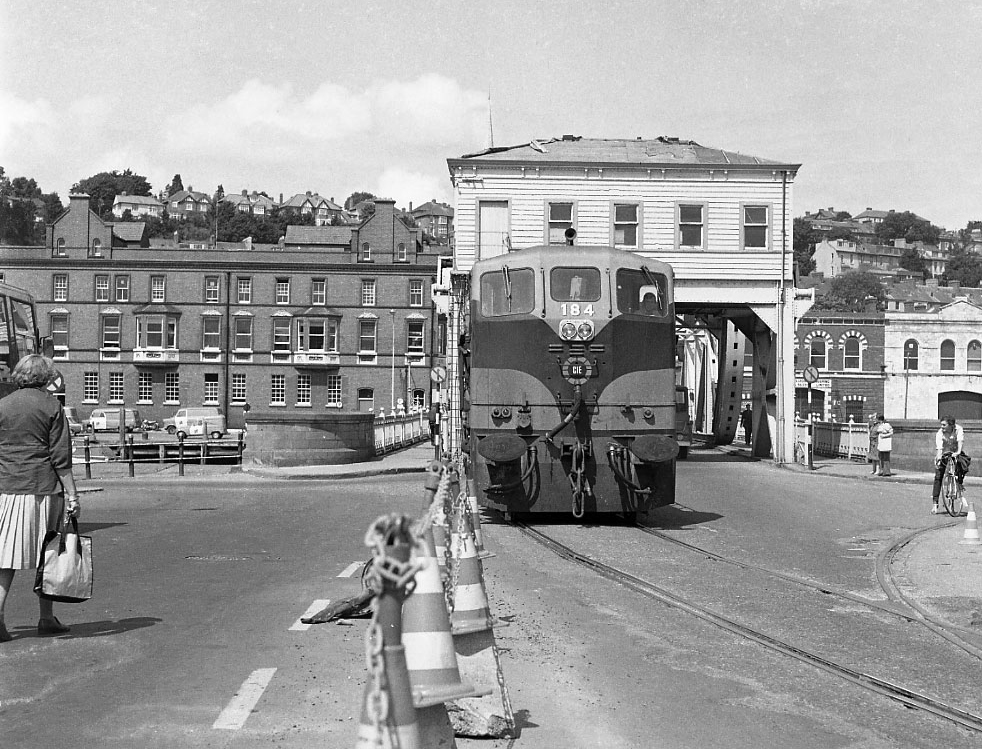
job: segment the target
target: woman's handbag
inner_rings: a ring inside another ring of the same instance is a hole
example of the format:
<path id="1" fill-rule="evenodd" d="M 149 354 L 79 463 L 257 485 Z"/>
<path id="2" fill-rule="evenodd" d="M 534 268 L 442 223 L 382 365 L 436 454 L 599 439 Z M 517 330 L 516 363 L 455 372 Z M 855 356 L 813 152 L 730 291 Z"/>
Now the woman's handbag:
<path id="1" fill-rule="evenodd" d="M 66 519 L 60 531 L 47 531 L 42 548 L 34 589 L 39 597 L 58 602 L 82 602 L 91 598 L 93 590 L 92 537 L 79 535 L 76 518 Z"/>

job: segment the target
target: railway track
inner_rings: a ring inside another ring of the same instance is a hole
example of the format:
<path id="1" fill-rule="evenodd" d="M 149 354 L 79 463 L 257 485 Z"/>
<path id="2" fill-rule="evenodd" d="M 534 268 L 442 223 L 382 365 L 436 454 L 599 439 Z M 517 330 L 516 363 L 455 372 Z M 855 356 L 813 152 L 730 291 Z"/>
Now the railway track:
<path id="1" fill-rule="evenodd" d="M 876 677 L 796 646 L 786 640 L 774 637 L 756 628 L 743 624 L 640 577 L 577 551 L 540 530 L 518 520 L 512 524 L 524 535 L 562 558 L 588 569 L 605 578 L 618 583 L 650 599 L 684 612 L 770 650 L 808 664 L 844 681 L 913 709 L 920 710 L 977 733 L 982 733 L 982 717 L 917 691 Z M 660 532 L 651 530 L 652 535 L 658 536 L 715 560 L 771 575 L 864 605 L 868 605 L 907 620 L 925 623 L 926 619 L 922 612 L 911 607 L 906 613 L 895 604 L 890 606 L 843 591 L 839 591 L 795 576 L 727 558 L 674 539 Z M 979 650 L 968 643 L 962 643 L 961 648 L 977 658 L 982 657 Z M 894 553 L 917 534 L 912 534 L 892 546 Z M 893 555 L 882 554 L 884 565 Z"/>
<path id="2" fill-rule="evenodd" d="M 639 525 L 634 526 L 640 531 L 674 545 L 718 562 L 764 574 L 815 590 L 821 593 L 865 606 L 921 625 L 961 650 L 982 661 L 982 649 L 966 639 L 964 635 L 976 635 L 964 629 L 938 619 L 912 599 L 904 594 L 894 580 L 890 571 L 890 562 L 901 549 L 922 533 L 942 527 L 952 527 L 960 521 L 952 521 L 939 526 L 930 526 L 913 532 L 900 539 L 878 554 L 876 561 L 876 576 L 881 588 L 888 599 L 889 604 L 885 603 L 804 578 L 721 555 L 675 538 L 659 530 Z"/>

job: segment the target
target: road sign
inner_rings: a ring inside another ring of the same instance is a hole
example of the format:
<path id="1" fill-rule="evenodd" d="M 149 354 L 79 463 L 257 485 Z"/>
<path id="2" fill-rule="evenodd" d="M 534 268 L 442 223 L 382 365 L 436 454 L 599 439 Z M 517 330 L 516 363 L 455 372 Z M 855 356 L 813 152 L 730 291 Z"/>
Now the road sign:
<path id="1" fill-rule="evenodd" d="M 53 394 L 59 394 L 65 392 L 65 384 L 62 376 L 59 372 L 55 377 L 45 388 L 48 393 Z"/>
<path id="2" fill-rule="evenodd" d="M 441 383 L 445 381 L 447 377 L 447 371 L 445 366 L 437 365 L 432 368 L 430 374 L 431 380 L 435 383 Z"/>
<path id="3" fill-rule="evenodd" d="M 819 377 L 819 372 L 817 368 L 813 366 L 808 366 L 803 370 L 802 375 L 804 380 L 809 384 L 816 382 Z"/>

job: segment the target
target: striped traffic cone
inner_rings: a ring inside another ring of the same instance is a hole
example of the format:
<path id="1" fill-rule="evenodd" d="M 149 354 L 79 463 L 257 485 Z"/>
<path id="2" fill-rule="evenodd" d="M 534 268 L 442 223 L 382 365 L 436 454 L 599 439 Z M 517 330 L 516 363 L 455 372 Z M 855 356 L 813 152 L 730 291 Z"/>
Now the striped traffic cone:
<path id="1" fill-rule="evenodd" d="M 460 507 L 464 529 L 461 538 L 452 545 L 455 551 L 459 550 L 457 584 L 454 593 L 454 606 L 451 618 L 454 643 L 461 676 L 471 682 L 492 685 L 491 694 L 457 699 L 448 705 L 451 721 L 458 736 L 499 738 L 512 734 L 514 727 L 514 719 L 504 682 L 503 673 L 493 631 L 493 619 L 490 613 L 481 564 L 470 532 L 468 508 Z"/>
<path id="2" fill-rule="evenodd" d="M 456 583 L 453 599 L 453 612 L 451 618 L 452 633 L 455 635 L 491 629 L 493 624 L 483 579 L 483 569 L 469 528 L 470 524 L 468 509 L 461 507 L 458 511 L 462 514 L 461 521 L 456 527 L 463 526 L 462 533 L 452 533 L 452 547 L 457 566 Z"/>
<path id="3" fill-rule="evenodd" d="M 413 700 L 404 647 L 401 643 L 401 608 L 405 597 L 406 581 L 400 585 L 389 576 L 377 575 L 376 579 L 381 581 L 381 589 L 376 602 L 376 615 L 366 635 L 370 676 L 365 689 L 356 749 L 395 749 L 422 749 L 427 746 L 422 741 Z M 382 520 L 394 521 L 395 528 L 389 528 L 385 543 L 385 557 L 389 561 L 405 566 L 410 556 L 409 519 L 404 516 L 391 516 L 387 519 L 379 518 L 372 530 L 382 531 Z"/>
<path id="4" fill-rule="evenodd" d="M 424 531 L 419 552 L 421 568 L 416 577 L 416 587 L 403 605 L 403 630 L 402 641 L 406 649 L 406 658 L 411 680 L 414 705 L 418 708 L 436 705 L 455 698 L 487 693 L 461 680 L 454 651 L 444 590 L 435 556 L 432 529 L 427 526 Z"/>
<path id="5" fill-rule="evenodd" d="M 467 483 L 468 495 L 467 499 L 470 510 L 471 522 L 475 545 L 479 558 L 482 559 L 495 556 L 495 554 L 487 550 L 484 545 L 480 517 L 480 509 L 477 496 L 476 483 L 474 479 L 467 479 Z"/>
<path id="6" fill-rule="evenodd" d="M 969 503 L 968 508 L 969 506 L 963 538 L 959 543 L 963 545 L 978 545 L 982 544 L 977 523 L 977 519 L 973 503 Z"/>

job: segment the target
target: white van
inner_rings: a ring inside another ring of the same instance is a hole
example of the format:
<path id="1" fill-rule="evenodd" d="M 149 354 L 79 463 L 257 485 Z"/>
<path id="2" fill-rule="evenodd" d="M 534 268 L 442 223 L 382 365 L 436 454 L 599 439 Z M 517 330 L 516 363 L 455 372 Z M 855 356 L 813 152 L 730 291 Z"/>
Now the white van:
<path id="1" fill-rule="evenodd" d="M 85 429 L 90 432 L 103 431 L 119 431 L 121 408 L 97 408 L 92 411 L 89 417 L 84 423 Z M 141 419 L 138 410 L 128 409 L 121 409 L 125 412 L 124 419 L 126 431 L 131 432 L 140 425 Z"/>
<path id="2" fill-rule="evenodd" d="M 220 439 L 226 433 L 226 420 L 216 407 L 197 407 L 195 408 L 180 408 L 173 417 L 164 419 L 164 427 L 169 434 L 176 434 L 183 437 L 191 435 L 209 436 L 214 439 Z"/>

